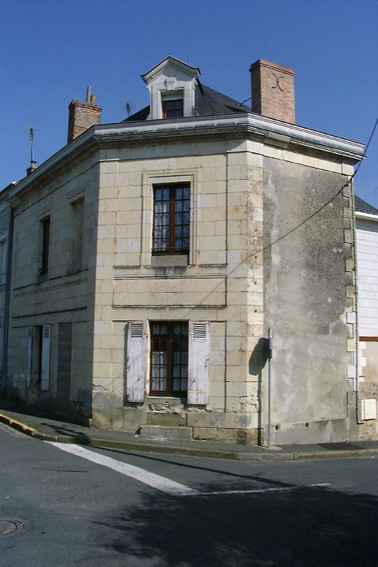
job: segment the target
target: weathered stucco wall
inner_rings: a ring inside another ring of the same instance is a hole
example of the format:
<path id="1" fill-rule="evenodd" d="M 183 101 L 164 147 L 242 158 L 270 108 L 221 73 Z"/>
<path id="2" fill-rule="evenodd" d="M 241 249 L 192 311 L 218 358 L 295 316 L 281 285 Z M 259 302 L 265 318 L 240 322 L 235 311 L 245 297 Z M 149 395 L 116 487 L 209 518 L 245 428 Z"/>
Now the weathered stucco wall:
<path id="1" fill-rule="evenodd" d="M 346 322 L 346 310 L 352 308 L 352 297 L 347 288 L 353 285 L 351 272 L 346 272 L 346 261 L 351 258 L 351 238 L 345 236 L 344 229 L 351 226 L 344 220 L 344 207 L 348 205 L 347 187 L 342 190 L 347 178 L 341 175 L 265 157 L 264 162 L 264 285 L 265 331 L 266 337 L 270 326 L 273 330 L 273 346 L 271 400 L 271 435 L 274 442 L 305 442 L 347 439 L 349 434 L 347 392 L 352 388 L 347 379 L 347 366 L 353 362 L 347 351 L 348 339 L 352 338 Z M 265 370 L 265 421 L 267 413 L 267 374 Z M 339 192 L 336 198 L 328 201 Z"/>

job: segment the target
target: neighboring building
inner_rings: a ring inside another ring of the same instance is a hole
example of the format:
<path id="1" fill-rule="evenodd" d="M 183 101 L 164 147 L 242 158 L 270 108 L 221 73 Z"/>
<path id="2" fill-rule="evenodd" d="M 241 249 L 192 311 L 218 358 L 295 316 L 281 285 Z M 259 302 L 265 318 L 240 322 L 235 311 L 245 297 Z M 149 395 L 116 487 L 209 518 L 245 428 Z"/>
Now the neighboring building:
<path id="1" fill-rule="evenodd" d="M 6 392 L 98 426 L 156 436 L 169 427 L 171 435 L 266 443 L 269 431 L 272 443 L 327 442 L 358 438 L 356 354 L 357 342 L 353 194 L 353 168 L 362 158 L 364 145 L 295 125 L 294 71 L 259 59 L 252 67 L 252 110 L 201 84 L 198 70 L 170 56 L 143 76 L 150 93 L 150 105 L 120 124 L 98 125 L 101 111 L 88 93 L 87 103 L 71 102 L 69 144 L 11 189 L 8 199 L 15 213 Z M 267 336 L 273 331 L 272 360 L 268 360 Z"/>
<path id="2" fill-rule="evenodd" d="M 360 401 L 359 418 L 363 423 L 360 433 L 360 437 L 369 439 L 378 437 L 377 404 L 378 394 L 378 210 L 356 196 L 355 202 L 356 216 L 357 255 L 358 294 L 359 366 L 359 395 Z"/>

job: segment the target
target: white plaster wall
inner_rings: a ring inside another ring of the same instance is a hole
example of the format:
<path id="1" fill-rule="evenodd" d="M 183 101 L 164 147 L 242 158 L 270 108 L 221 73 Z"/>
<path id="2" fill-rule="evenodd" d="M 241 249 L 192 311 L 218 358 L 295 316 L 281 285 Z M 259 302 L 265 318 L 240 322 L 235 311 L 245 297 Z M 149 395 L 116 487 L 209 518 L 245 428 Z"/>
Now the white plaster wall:
<path id="1" fill-rule="evenodd" d="M 378 336 L 378 216 L 376 222 L 363 219 L 357 219 L 357 247 L 358 279 L 359 313 L 359 332 L 360 336 Z"/>

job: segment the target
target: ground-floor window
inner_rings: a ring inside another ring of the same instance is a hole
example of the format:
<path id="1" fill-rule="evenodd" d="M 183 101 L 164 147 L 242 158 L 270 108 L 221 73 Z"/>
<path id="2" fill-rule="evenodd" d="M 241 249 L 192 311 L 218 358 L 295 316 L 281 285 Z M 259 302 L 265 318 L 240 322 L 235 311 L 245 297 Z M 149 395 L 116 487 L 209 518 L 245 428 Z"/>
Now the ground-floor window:
<path id="1" fill-rule="evenodd" d="M 151 322 L 151 368 L 150 391 L 151 395 L 160 395 L 185 396 L 188 388 L 188 322 Z"/>

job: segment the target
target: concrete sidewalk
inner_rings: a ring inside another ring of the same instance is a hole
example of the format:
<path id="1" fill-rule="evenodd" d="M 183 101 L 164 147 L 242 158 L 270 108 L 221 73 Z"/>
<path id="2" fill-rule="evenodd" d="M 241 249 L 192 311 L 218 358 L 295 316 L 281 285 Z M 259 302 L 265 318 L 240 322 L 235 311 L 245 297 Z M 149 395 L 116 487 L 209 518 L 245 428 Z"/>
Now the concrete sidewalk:
<path id="1" fill-rule="evenodd" d="M 378 441 L 330 443 L 314 445 L 298 445 L 276 446 L 268 448 L 257 446 L 248 446 L 224 442 L 216 442 L 163 439 L 151 439 L 128 433 L 91 428 L 71 423 L 42 412 L 34 408 L 4 397 L 0 397 L 0 421 L 36 439 L 66 443 L 72 443 L 100 448 L 105 448 L 129 452 L 146 452 L 185 456 L 228 459 L 256 462 L 288 461 L 310 459 L 324 459 L 366 457 L 378 457 Z"/>

